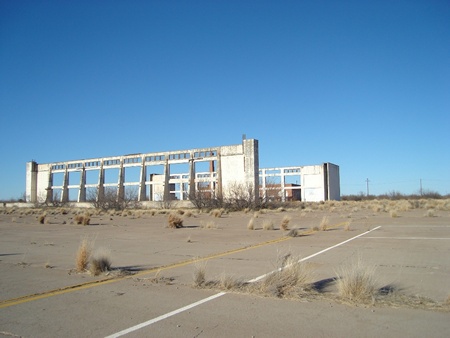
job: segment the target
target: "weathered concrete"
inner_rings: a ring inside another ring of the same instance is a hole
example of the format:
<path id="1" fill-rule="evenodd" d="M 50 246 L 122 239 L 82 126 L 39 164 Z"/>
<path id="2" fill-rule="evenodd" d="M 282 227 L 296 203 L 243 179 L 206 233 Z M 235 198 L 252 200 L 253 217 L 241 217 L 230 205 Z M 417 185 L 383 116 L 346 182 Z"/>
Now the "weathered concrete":
<path id="1" fill-rule="evenodd" d="M 211 198 L 225 198 L 238 192 L 249 195 L 244 197 L 258 202 L 260 197 L 266 199 L 269 184 L 266 180 L 275 177 L 281 180 L 279 187 L 281 200 L 286 201 L 286 191 L 296 189 L 301 190 L 301 200 L 306 201 L 340 200 L 339 177 L 339 167 L 330 163 L 313 166 L 260 169 L 258 139 L 243 139 L 242 144 L 175 151 L 140 154 L 39 164 L 33 161 L 26 164 L 26 201 L 33 203 L 48 203 L 54 201 L 67 202 L 75 200 L 80 203 L 95 200 L 103 200 L 108 189 L 113 189 L 118 200 L 128 199 L 132 193 L 132 198 L 141 202 L 152 201 L 180 201 L 192 199 L 200 192 Z M 299 176 L 299 185 L 291 186 L 285 179 L 294 175 Z M 104 176 L 111 171 L 117 171 L 117 179 L 106 181 Z M 127 171 L 137 169 L 140 173 L 129 179 Z M 96 174 L 97 180 L 86 181 L 89 173 Z M 71 182 L 72 175 L 80 175 L 79 182 Z M 71 190 L 77 192 L 76 197 L 70 195 Z M 181 167 L 182 173 L 176 170 Z M 260 181 L 262 186 L 260 191 Z"/>

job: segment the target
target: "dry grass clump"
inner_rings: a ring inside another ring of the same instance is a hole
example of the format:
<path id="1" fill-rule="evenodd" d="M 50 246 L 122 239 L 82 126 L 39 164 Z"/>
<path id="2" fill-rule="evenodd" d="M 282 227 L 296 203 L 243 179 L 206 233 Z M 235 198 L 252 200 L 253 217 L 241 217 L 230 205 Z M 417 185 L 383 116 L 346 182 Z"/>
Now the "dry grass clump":
<path id="1" fill-rule="evenodd" d="M 272 221 L 270 220 L 265 220 L 263 223 L 263 229 L 266 230 L 274 230 L 274 225 Z"/>
<path id="2" fill-rule="evenodd" d="M 425 214 L 424 216 L 427 217 L 434 217 L 436 216 L 435 213 L 434 209 L 428 209 Z"/>
<path id="3" fill-rule="evenodd" d="M 281 262 L 281 266 L 274 272 L 268 275 L 261 281 L 256 284 L 255 288 L 262 293 L 282 298 L 283 297 L 296 297 L 307 291 L 312 290 L 313 276 L 312 270 L 308 264 L 301 262 L 298 257 L 294 257 L 290 255 L 286 255 Z"/>
<path id="4" fill-rule="evenodd" d="M 350 231 L 351 229 L 350 224 L 351 226 L 351 221 L 349 221 L 345 223 L 344 228 L 345 231 Z"/>
<path id="5" fill-rule="evenodd" d="M 390 211 L 389 213 L 391 218 L 395 218 L 399 217 L 397 210 L 390 210 Z"/>
<path id="6" fill-rule="evenodd" d="M 299 232 L 298 229 L 292 228 L 294 229 L 289 230 L 289 232 L 285 235 L 291 237 L 295 237 L 299 236 Z"/>
<path id="7" fill-rule="evenodd" d="M 193 278 L 194 286 L 197 287 L 203 287 L 206 282 L 206 261 L 196 261 L 194 264 L 194 271 Z"/>
<path id="8" fill-rule="evenodd" d="M 321 222 L 319 226 L 319 230 L 322 231 L 327 231 L 329 226 L 329 220 L 328 216 L 324 216 L 321 221 Z"/>
<path id="9" fill-rule="evenodd" d="M 38 221 L 40 224 L 44 224 L 46 219 L 47 214 L 45 212 L 39 216 L 38 217 Z"/>
<path id="10" fill-rule="evenodd" d="M 285 231 L 289 230 L 288 227 L 289 222 L 291 221 L 291 217 L 287 216 L 288 215 L 285 215 L 282 220 L 281 225 L 280 223 L 280 228 Z"/>
<path id="11" fill-rule="evenodd" d="M 78 272 L 82 272 L 86 271 L 89 261 L 89 259 L 91 255 L 92 247 L 92 243 L 90 243 L 87 239 L 83 239 L 81 242 L 77 251 L 76 258 L 76 271 Z"/>
<path id="12" fill-rule="evenodd" d="M 168 227 L 171 228 L 179 228 L 183 227 L 183 219 L 177 215 L 173 213 L 170 213 L 168 217 Z"/>
<path id="13" fill-rule="evenodd" d="M 102 249 L 98 251 L 91 257 L 89 264 L 89 271 L 95 276 L 96 276 L 104 272 L 110 271 L 111 269 L 111 262 L 109 252 L 103 249 Z"/>
<path id="14" fill-rule="evenodd" d="M 255 224 L 254 226 L 255 219 L 252 217 L 249 221 L 247 225 L 247 229 L 250 230 L 254 230 L 255 228 Z"/>
<path id="15" fill-rule="evenodd" d="M 188 217 L 188 218 L 193 216 L 193 213 L 189 210 L 188 210 L 184 212 L 184 216 Z"/>
<path id="16" fill-rule="evenodd" d="M 211 209 L 210 215 L 215 217 L 216 218 L 220 218 L 222 216 L 223 210 L 221 209 L 213 209 L 212 211 Z"/>
<path id="17" fill-rule="evenodd" d="M 88 213 L 83 214 L 85 215 L 81 215 L 79 214 L 74 217 L 74 220 L 77 225 L 89 225 L 90 223 L 90 214 Z"/>
<path id="18" fill-rule="evenodd" d="M 218 228 L 217 224 L 213 221 L 208 221 L 205 223 L 201 222 L 201 228 L 206 229 L 216 229 Z"/>
<path id="19" fill-rule="evenodd" d="M 364 265 L 360 257 L 350 264 L 341 267 L 336 273 L 338 277 L 337 280 L 337 286 L 339 295 L 342 299 L 351 301 L 352 302 L 365 302 L 373 300 L 377 291 L 375 273 L 375 267 Z"/>
<path id="20" fill-rule="evenodd" d="M 235 290 L 240 288 L 245 284 L 232 276 L 224 274 L 223 273 L 220 277 L 219 282 L 218 281 L 219 287 L 223 290 Z"/>

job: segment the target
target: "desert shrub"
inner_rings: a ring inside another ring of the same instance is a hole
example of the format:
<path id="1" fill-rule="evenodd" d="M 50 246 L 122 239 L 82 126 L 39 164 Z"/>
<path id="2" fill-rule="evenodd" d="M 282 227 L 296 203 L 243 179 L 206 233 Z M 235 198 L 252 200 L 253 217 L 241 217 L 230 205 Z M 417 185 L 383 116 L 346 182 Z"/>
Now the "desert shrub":
<path id="1" fill-rule="evenodd" d="M 201 227 L 205 229 L 216 229 L 218 228 L 216 223 L 213 221 L 208 221 L 205 223 L 201 223 Z"/>
<path id="2" fill-rule="evenodd" d="M 389 213 L 391 218 L 395 218 L 399 217 L 397 210 L 390 210 L 390 211 Z"/>
<path id="3" fill-rule="evenodd" d="M 199 287 L 203 286 L 205 284 L 206 280 L 206 261 L 196 261 L 194 265 L 194 273 L 193 278 L 194 286 Z"/>
<path id="4" fill-rule="evenodd" d="M 83 215 L 79 214 L 74 217 L 74 220 L 76 224 L 81 225 L 89 225 L 90 223 L 90 215 L 87 213 Z"/>
<path id="5" fill-rule="evenodd" d="M 111 261 L 109 256 L 109 252 L 105 250 L 101 250 L 97 252 L 96 252 L 90 260 L 89 269 L 91 273 L 95 276 L 99 275 L 101 273 L 106 272 L 111 270 Z"/>
<path id="6" fill-rule="evenodd" d="M 90 256 L 91 254 L 92 246 L 87 239 L 83 239 L 81 242 L 77 251 L 76 260 L 76 269 L 78 272 L 82 272 L 86 270 L 88 265 Z"/>
<path id="7" fill-rule="evenodd" d="M 321 221 L 320 226 L 319 224 L 319 229 L 322 231 L 327 231 L 329 226 L 329 220 L 328 216 L 324 216 Z"/>
<path id="8" fill-rule="evenodd" d="M 289 230 L 289 231 L 286 235 L 286 236 L 293 237 L 297 237 L 299 235 L 298 230 L 299 229 L 295 229 L 296 228 Z"/>
<path id="9" fill-rule="evenodd" d="M 170 213 L 168 217 L 168 227 L 171 228 L 179 228 L 183 227 L 183 219 L 177 215 L 172 213 Z"/>
<path id="10" fill-rule="evenodd" d="M 274 230 L 274 225 L 272 221 L 270 220 L 265 220 L 263 223 L 263 229 L 266 230 Z"/>
<path id="11" fill-rule="evenodd" d="M 280 262 L 281 266 L 276 271 L 268 275 L 260 282 L 255 286 L 261 293 L 272 295 L 280 298 L 297 296 L 302 293 L 312 288 L 313 276 L 312 271 L 307 263 L 301 262 L 298 257 L 288 255 Z"/>
<path id="12" fill-rule="evenodd" d="M 225 275 L 227 274 L 223 274 L 220 276 L 219 285 L 222 290 L 231 290 L 238 289 L 243 283 L 239 281 L 235 278 L 233 276 Z"/>
<path id="13" fill-rule="evenodd" d="M 285 231 L 289 230 L 288 229 L 288 225 L 291 220 L 291 219 L 288 215 L 284 216 L 280 225 L 280 228 Z"/>
<path id="14" fill-rule="evenodd" d="M 248 223 L 247 225 L 247 229 L 250 230 L 254 230 L 255 226 L 254 225 L 254 218 L 251 218 Z"/>
<path id="15" fill-rule="evenodd" d="M 216 218 L 220 218 L 222 216 L 222 212 L 224 212 L 220 209 L 213 209 L 210 213 L 210 215 L 216 217 Z"/>
<path id="16" fill-rule="evenodd" d="M 47 217 L 46 213 L 44 213 L 39 216 L 38 217 L 38 221 L 40 224 L 44 224 L 46 219 L 46 215 Z"/>
<path id="17" fill-rule="evenodd" d="M 345 231 L 349 231 L 351 230 L 350 223 L 351 225 L 351 221 L 349 221 L 344 225 L 344 229 Z"/>
<path id="18" fill-rule="evenodd" d="M 432 209 L 428 209 L 425 214 L 426 217 L 435 217 L 435 211 Z"/>
<path id="19" fill-rule="evenodd" d="M 375 267 L 365 265 L 360 257 L 351 263 L 343 266 L 336 272 L 337 276 L 337 284 L 338 292 L 341 298 L 355 302 L 363 302 L 372 300 L 375 295 L 377 288 L 376 290 Z"/>

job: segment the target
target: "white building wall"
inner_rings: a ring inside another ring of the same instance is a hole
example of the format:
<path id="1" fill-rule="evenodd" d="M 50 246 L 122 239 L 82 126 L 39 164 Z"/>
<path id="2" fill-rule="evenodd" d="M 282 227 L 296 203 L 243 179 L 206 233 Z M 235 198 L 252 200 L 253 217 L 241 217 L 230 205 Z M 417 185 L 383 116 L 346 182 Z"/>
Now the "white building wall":
<path id="1" fill-rule="evenodd" d="M 315 165 L 311 166 L 306 166 L 302 167 L 302 200 L 305 201 L 317 202 L 325 200 L 324 188 L 324 173 L 322 165 Z"/>

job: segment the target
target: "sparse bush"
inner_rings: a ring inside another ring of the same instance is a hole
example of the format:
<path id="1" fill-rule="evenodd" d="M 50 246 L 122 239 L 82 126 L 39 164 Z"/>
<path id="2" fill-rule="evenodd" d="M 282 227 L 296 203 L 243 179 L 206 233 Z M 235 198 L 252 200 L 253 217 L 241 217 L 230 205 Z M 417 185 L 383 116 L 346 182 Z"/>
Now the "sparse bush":
<path id="1" fill-rule="evenodd" d="M 201 227 L 205 229 L 217 229 L 217 224 L 213 221 L 208 221 L 205 223 L 201 223 Z"/>
<path id="2" fill-rule="evenodd" d="M 296 228 L 289 230 L 289 231 L 286 235 L 286 236 L 293 237 L 297 237 L 298 235 L 298 229 L 294 229 Z"/>
<path id="3" fill-rule="evenodd" d="M 254 218 L 251 218 L 248 223 L 247 225 L 247 229 L 250 230 L 254 230 L 255 226 L 254 228 Z"/>
<path id="4" fill-rule="evenodd" d="M 111 263 L 110 259 L 109 254 L 110 253 L 105 250 L 101 250 L 97 252 L 96 252 L 92 258 L 90 260 L 89 271 L 95 276 L 99 275 L 101 273 L 106 272 L 111 270 Z"/>
<path id="5" fill-rule="evenodd" d="M 350 231 L 351 230 L 350 226 L 351 222 L 349 221 L 347 222 L 346 223 L 344 227 L 345 232 L 346 231 Z"/>
<path id="6" fill-rule="evenodd" d="M 343 299 L 349 300 L 355 302 L 365 302 L 373 299 L 377 289 L 376 290 L 375 268 L 370 266 L 364 265 L 360 257 L 350 264 L 343 266 L 336 272 L 338 276 L 337 281 L 337 286 L 339 294 Z"/>
<path id="7" fill-rule="evenodd" d="M 216 218 L 220 218 L 222 216 L 222 212 L 224 212 L 220 209 L 213 209 L 210 213 L 210 215 L 216 217 Z"/>
<path id="8" fill-rule="evenodd" d="M 288 227 L 289 222 L 291 221 L 291 217 L 290 217 L 286 215 L 287 216 L 284 216 L 280 225 L 280 228 L 285 231 L 289 230 Z"/>
<path id="9" fill-rule="evenodd" d="M 46 215 L 47 217 L 46 213 L 41 214 L 38 218 L 38 221 L 40 224 L 44 224 L 46 219 Z"/>
<path id="10" fill-rule="evenodd" d="M 426 217 L 435 217 L 435 211 L 432 209 L 428 209 L 425 214 Z"/>
<path id="11" fill-rule="evenodd" d="M 310 268 L 306 263 L 300 261 L 298 257 L 287 255 L 281 262 L 280 268 L 265 277 L 256 287 L 259 288 L 262 293 L 273 295 L 280 298 L 297 296 L 302 293 L 312 288 L 313 276 L 312 270 Z"/>
<path id="12" fill-rule="evenodd" d="M 322 231 L 327 231 L 329 226 L 329 220 L 327 216 L 324 216 L 321 221 L 319 228 Z"/>
<path id="13" fill-rule="evenodd" d="M 78 272 L 82 272 L 86 270 L 89 262 L 89 260 L 91 253 L 92 247 L 91 243 L 89 243 L 87 239 L 83 239 L 81 242 L 77 251 L 76 260 L 76 269 Z"/>
<path id="14" fill-rule="evenodd" d="M 395 218 L 399 217 L 398 212 L 395 210 L 390 210 L 390 216 L 391 218 Z"/>
<path id="15" fill-rule="evenodd" d="M 274 225 L 272 221 L 270 220 L 265 220 L 263 223 L 263 229 L 266 230 L 274 230 Z"/>
<path id="16" fill-rule="evenodd" d="M 82 215 L 79 214 L 74 217 L 74 220 L 77 225 L 89 225 L 90 223 L 90 216 L 87 212 L 86 214 Z"/>
<path id="17" fill-rule="evenodd" d="M 172 213 L 170 213 L 168 217 L 168 227 L 171 228 L 179 228 L 183 227 L 183 219 L 177 215 Z"/>
<path id="18" fill-rule="evenodd" d="M 194 267 L 194 277 L 193 275 L 194 286 L 199 287 L 203 286 L 205 284 L 206 280 L 206 261 L 199 261 L 199 260 L 195 262 Z"/>

